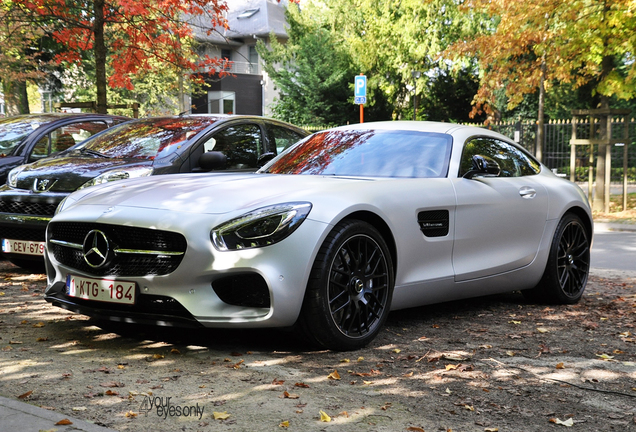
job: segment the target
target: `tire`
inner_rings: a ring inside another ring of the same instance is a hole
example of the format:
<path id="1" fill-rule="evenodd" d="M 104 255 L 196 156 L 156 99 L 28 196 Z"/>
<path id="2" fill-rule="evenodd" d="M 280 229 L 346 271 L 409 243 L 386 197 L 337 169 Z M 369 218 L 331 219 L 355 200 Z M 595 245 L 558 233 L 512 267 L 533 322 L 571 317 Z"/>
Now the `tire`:
<path id="1" fill-rule="evenodd" d="M 389 314 L 394 286 L 393 264 L 387 245 L 378 231 L 368 223 L 349 219 L 336 225 L 324 242 L 320 249 L 312 268 L 299 321 L 300 328 L 311 341 L 323 348 L 342 351 L 359 349 L 367 345 L 376 337 Z"/>
<path id="2" fill-rule="evenodd" d="M 557 227 L 551 246 L 548 259 L 544 273 L 537 287 L 522 292 L 529 301 L 542 302 L 553 304 L 574 304 L 579 301 L 585 289 L 589 273 L 590 255 L 590 241 L 584 225 L 579 217 L 569 212 L 562 218 Z"/>

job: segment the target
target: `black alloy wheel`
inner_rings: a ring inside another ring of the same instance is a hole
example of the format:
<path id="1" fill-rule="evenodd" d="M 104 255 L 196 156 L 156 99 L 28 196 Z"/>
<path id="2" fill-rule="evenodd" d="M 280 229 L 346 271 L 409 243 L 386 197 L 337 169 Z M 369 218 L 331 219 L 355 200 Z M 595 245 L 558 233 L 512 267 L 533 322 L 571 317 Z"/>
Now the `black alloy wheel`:
<path id="1" fill-rule="evenodd" d="M 523 291 L 524 295 L 529 299 L 535 301 L 542 301 L 557 304 L 573 304 L 579 301 L 585 289 L 588 278 L 590 263 L 590 241 L 586 230 L 580 218 L 572 213 L 568 213 L 562 219 L 557 227 L 551 246 L 548 260 L 544 274 L 538 286 L 531 290 Z"/>
<path id="2" fill-rule="evenodd" d="M 339 350 L 348 350 L 360 348 L 368 344 L 379 332 L 389 313 L 393 290 L 393 267 L 391 257 L 385 242 L 375 228 L 365 222 L 357 221 L 346 221 L 337 225 L 324 242 L 313 266 L 301 317 L 301 326 L 312 340 L 324 348 Z"/>

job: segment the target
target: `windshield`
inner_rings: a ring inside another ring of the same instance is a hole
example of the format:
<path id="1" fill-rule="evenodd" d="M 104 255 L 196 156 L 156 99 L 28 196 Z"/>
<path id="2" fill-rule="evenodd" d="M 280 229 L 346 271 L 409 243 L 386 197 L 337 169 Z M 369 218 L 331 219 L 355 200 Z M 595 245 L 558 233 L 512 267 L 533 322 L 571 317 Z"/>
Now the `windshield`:
<path id="1" fill-rule="evenodd" d="M 82 152 L 113 158 L 127 158 L 153 160 L 165 157 L 172 153 L 188 140 L 215 122 L 216 118 L 198 118 L 154 118 L 128 122 L 114 127 L 74 148 Z"/>
<path id="2" fill-rule="evenodd" d="M 373 177 L 445 177 L 448 171 L 448 164 L 452 142 L 452 136 L 445 134 L 413 131 L 373 130 L 332 130 L 314 134 L 291 148 L 262 168 L 260 172 L 280 174 L 302 174 Z"/>
<path id="3" fill-rule="evenodd" d="M 50 119 L 42 117 L 33 117 L 15 116 L 0 121 L 0 156 L 6 156 L 11 155 L 17 146 L 43 123 L 50 121 Z"/>

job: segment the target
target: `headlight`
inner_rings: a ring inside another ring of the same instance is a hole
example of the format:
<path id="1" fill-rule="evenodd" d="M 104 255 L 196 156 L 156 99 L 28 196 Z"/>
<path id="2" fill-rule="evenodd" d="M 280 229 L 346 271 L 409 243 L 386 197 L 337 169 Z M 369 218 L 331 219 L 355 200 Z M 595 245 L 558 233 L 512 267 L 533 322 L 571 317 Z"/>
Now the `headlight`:
<path id="1" fill-rule="evenodd" d="M 111 170 L 104 173 L 90 180 L 78 188 L 78 190 L 95 185 L 120 180 L 148 176 L 152 174 L 153 170 L 152 168 L 143 166 L 145 167 L 134 167 Z"/>
<path id="2" fill-rule="evenodd" d="M 266 246 L 279 242 L 295 231 L 306 218 L 312 207 L 311 203 L 303 202 L 293 202 L 265 207 L 252 211 L 218 226 L 211 231 L 211 238 L 214 245 L 220 251 L 254 248 Z"/>
<path id="3" fill-rule="evenodd" d="M 9 173 L 7 177 L 7 184 L 11 187 L 17 187 L 17 182 L 19 174 L 25 169 L 25 165 L 21 165 L 12 169 Z"/>

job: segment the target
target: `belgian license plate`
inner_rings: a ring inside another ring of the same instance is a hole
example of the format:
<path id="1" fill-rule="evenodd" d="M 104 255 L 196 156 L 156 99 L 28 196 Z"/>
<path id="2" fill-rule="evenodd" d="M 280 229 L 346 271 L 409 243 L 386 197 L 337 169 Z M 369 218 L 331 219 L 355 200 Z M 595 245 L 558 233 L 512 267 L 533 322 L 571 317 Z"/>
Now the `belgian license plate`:
<path id="1" fill-rule="evenodd" d="M 87 300 L 126 304 L 135 304 L 135 292 L 136 284 L 132 282 L 116 280 L 87 278 L 68 274 L 66 284 L 66 294 L 71 297 L 79 298 Z"/>
<path id="2" fill-rule="evenodd" d="M 10 253 L 30 255 L 39 256 L 44 256 L 45 243 L 43 242 L 20 240 L 6 239 L 2 239 L 2 251 L 6 253 Z"/>

